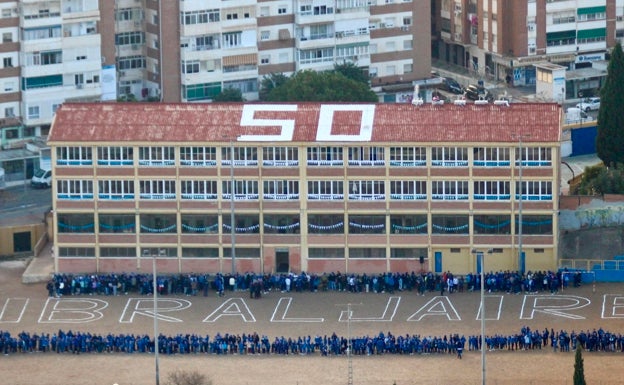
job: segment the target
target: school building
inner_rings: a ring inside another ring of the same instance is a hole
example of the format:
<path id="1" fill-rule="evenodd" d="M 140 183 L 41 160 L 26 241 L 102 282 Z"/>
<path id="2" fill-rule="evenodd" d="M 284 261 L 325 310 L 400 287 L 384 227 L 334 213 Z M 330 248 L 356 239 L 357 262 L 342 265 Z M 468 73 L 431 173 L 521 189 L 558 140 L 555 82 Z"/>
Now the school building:
<path id="1" fill-rule="evenodd" d="M 55 270 L 59 272 L 150 272 L 154 258 L 159 272 L 342 272 L 431 271 L 474 272 L 481 269 L 479 254 L 484 254 L 485 270 L 541 270 L 557 268 L 561 106 L 548 103 L 505 104 L 472 104 L 346 104 L 302 103 L 268 104 L 66 103 L 57 110 L 47 142 L 52 149 Z"/>

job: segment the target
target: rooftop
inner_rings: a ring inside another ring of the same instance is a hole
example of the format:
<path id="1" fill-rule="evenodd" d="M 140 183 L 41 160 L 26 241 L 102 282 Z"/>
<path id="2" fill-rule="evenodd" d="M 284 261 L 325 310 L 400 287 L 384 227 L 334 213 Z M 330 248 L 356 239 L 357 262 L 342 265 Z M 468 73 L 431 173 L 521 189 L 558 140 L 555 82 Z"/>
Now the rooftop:
<path id="1" fill-rule="evenodd" d="M 355 142 L 514 142 L 517 135 L 530 136 L 529 142 L 558 142 L 560 138 L 561 106 L 551 103 L 513 103 L 509 105 L 476 105 L 470 102 L 463 106 L 450 104 L 438 105 L 339 103 L 306 103 L 263 104 L 249 103 L 172 104 L 162 103 L 67 103 L 58 109 L 48 137 L 48 144 L 53 145 L 63 142 L 94 144 L 105 142 L 149 143 L 226 142 L 232 140 L 258 142 L 325 142 L 332 143 Z"/>

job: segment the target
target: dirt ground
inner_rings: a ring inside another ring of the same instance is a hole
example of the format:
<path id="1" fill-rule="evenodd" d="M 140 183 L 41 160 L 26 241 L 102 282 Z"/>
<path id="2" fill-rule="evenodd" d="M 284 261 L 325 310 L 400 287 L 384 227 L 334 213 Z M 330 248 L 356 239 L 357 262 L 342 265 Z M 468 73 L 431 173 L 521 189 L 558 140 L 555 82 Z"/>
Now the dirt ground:
<path id="1" fill-rule="evenodd" d="M 390 331 L 395 335 L 408 333 L 429 336 L 457 333 L 467 335 L 480 334 L 480 322 L 477 318 L 480 296 L 476 293 L 457 293 L 440 300 L 435 297 L 438 293 L 429 293 L 424 298 L 408 292 L 390 294 L 312 293 L 272 293 L 258 300 L 252 300 L 242 291 L 219 298 L 212 292 L 209 297 L 174 297 L 171 303 L 163 302 L 163 308 L 189 303 L 188 308 L 166 313 L 172 318 L 159 321 L 159 331 L 165 334 L 192 333 L 214 335 L 218 332 L 267 334 L 271 340 L 276 336 L 323 335 L 335 332 L 341 335 L 370 335 Z M 53 333 L 59 329 L 98 333 L 153 333 L 153 319 L 140 311 L 151 300 L 134 295 L 111 297 L 68 297 L 61 300 L 48 299 L 44 284 L 22 285 L 20 279 L 24 266 L 18 263 L 2 263 L 0 267 L 0 328 L 16 334 L 22 331 Z M 487 334 L 512 334 L 522 327 L 585 330 L 601 327 L 612 332 L 624 333 L 624 284 L 597 284 L 568 290 L 555 296 L 491 295 L 486 302 Z M 160 355 L 160 383 L 165 385 L 168 374 L 175 370 L 196 370 L 208 376 L 214 385 L 285 384 L 348 384 L 349 360 L 345 357 L 291 356 L 268 356 Z M 0 355 L 2 383 L 17 385 L 155 384 L 155 361 L 153 355 L 89 354 L 78 355 L 43 353 Z M 481 352 L 465 352 L 462 361 L 451 355 L 377 356 L 353 356 L 352 361 L 353 384 L 369 385 L 438 384 L 481 384 Z M 548 349 L 540 351 L 493 351 L 486 354 L 487 384 L 571 384 L 575 357 L 573 353 L 554 353 Z M 624 384 L 621 374 L 624 353 L 584 353 L 586 379 L 591 384 Z M 70 309 L 89 304 L 92 299 L 106 304 L 97 317 L 87 321 L 77 312 L 72 320 Z M 352 322 L 345 322 L 346 305 L 351 304 Z"/>

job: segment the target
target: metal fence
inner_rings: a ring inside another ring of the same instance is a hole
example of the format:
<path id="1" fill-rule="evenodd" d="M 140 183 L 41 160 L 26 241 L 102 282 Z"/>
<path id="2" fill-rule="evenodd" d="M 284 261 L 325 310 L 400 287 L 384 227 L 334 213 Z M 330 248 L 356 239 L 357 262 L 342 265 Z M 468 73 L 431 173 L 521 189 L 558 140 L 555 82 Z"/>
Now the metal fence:
<path id="1" fill-rule="evenodd" d="M 593 270 L 595 268 L 602 270 L 624 270 L 624 260 L 608 260 L 586 259 L 561 259 L 559 265 L 561 269 L 565 268 L 578 270 L 589 271 Z"/>

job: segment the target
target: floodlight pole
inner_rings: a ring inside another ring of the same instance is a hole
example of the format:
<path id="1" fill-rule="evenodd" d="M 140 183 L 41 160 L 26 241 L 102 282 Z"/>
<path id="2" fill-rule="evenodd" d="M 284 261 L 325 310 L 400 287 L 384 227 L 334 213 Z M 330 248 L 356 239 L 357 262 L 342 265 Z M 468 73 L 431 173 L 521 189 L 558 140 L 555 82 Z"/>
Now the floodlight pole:
<path id="1" fill-rule="evenodd" d="M 234 168 L 234 147 L 233 140 L 230 140 L 230 178 L 231 182 L 230 201 L 230 211 L 231 233 L 231 269 L 232 277 L 234 277 L 236 273 L 236 253 L 235 249 L 236 245 L 235 217 L 235 191 Z"/>
<path id="2" fill-rule="evenodd" d="M 157 291 L 157 277 L 156 258 L 159 253 L 153 253 L 152 257 L 153 277 L 153 298 L 154 334 L 154 346 L 155 368 L 155 384 L 158 385 L 160 384 L 159 377 L 159 352 L 158 329 L 158 314 Z"/>

